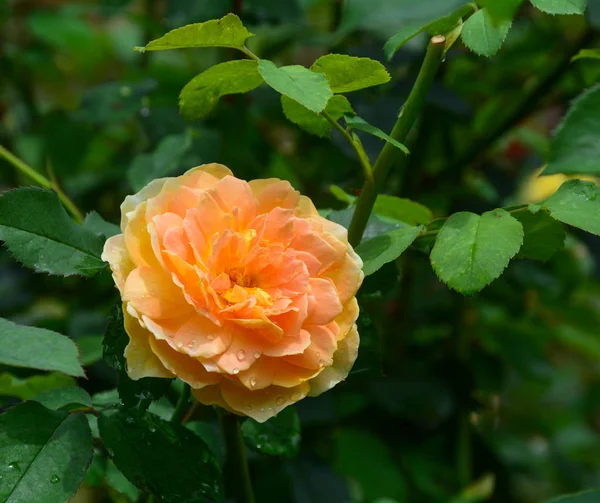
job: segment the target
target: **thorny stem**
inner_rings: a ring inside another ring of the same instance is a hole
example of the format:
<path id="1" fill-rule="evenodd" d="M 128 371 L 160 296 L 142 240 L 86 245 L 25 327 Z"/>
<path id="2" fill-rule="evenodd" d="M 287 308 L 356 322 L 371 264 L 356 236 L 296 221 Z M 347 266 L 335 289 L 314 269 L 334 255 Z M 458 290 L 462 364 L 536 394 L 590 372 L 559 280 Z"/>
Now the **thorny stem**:
<path id="1" fill-rule="evenodd" d="M 32 168 L 1 145 L 0 146 L 0 157 L 3 158 L 19 171 L 36 183 L 41 186 L 48 189 L 54 190 L 63 204 L 77 222 L 81 224 L 83 221 L 83 216 L 81 212 L 71 200 L 62 190 L 58 184 L 50 180 Z"/>
<path id="2" fill-rule="evenodd" d="M 231 492 L 230 497 L 231 495 L 236 503 L 254 503 L 255 501 L 248 466 L 245 446 L 243 442 L 238 416 L 219 409 L 218 411 L 221 426 L 224 436 L 226 445 L 227 459 L 225 469 L 226 485 Z"/>
<path id="3" fill-rule="evenodd" d="M 418 115 L 424 106 L 426 97 L 439 67 L 445 45 L 445 36 L 437 35 L 431 38 L 422 66 L 416 81 L 400 113 L 390 136 L 399 142 L 404 143 Z M 393 145 L 385 143 L 373 167 L 373 180 L 366 180 L 361 191 L 353 217 L 350 224 L 348 238 L 351 245 L 356 246 L 360 243 L 378 193 L 386 178 L 391 168 L 396 162 L 399 153 Z"/>

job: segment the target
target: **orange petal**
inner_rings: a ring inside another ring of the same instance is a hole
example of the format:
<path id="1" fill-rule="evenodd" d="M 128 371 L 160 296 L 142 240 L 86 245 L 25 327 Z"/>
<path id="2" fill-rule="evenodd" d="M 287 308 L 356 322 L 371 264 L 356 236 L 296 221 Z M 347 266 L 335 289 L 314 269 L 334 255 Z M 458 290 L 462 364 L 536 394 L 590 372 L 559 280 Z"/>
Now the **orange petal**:
<path id="1" fill-rule="evenodd" d="M 225 401 L 222 396 L 221 391 L 221 385 L 211 385 L 198 389 L 193 389 L 192 392 L 195 398 L 201 403 L 208 406 L 215 405 L 220 407 L 234 414 L 238 413 L 230 407 Z"/>
<path id="2" fill-rule="evenodd" d="M 301 384 L 314 376 L 320 370 L 301 368 L 291 364 L 279 358 L 271 358 L 264 356 L 258 360 L 247 370 L 238 375 L 240 382 L 250 390 L 258 390 L 263 389 L 272 384 L 278 386 L 288 388 L 297 386 Z"/>
<path id="3" fill-rule="evenodd" d="M 214 187 L 213 195 L 225 211 L 230 213 L 235 214 L 237 220 L 235 230 L 242 230 L 246 228 L 251 221 L 255 218 L 257 202 L 251 189 L 247 182 L 236 178 L 232 176 L 225 176 Z"/>
<path id="4" fill-rule="evenodd" d="M 158 357 L 164 366 L 166 368 L 193 388 L 198 389 L 209 385 L 218 383 L 221 379 L 220 374 L 207 372 L 202 364 L 197 360 L 185 354 L 175 351 L 166 341 L 150 338 L 150 345 L 153 351 Z"/>
<path id="5" fill-rule="evenodd" d="M 342 313 L 342 304 L 333 281 L 327 278 L 310 278 L 310 287 L 311 293 L 308 297 L 309 302 L 308 309 L 307 323 L 318 325 L 324 325 L 334 320 L 338 315 Z"/>
<path id="6" fill-rule="evenodd" d="M 154 319 L 173 318 L 190 314 L 194 310 L 185 299 L 181 291 L 166 273 L 147 267 L 138 267 L 131 272 L 126 280 L 122 297 L 124 302 L 129 302 L 136 311 Z"/>
<path id="7" fill-rule="evenodd" d="M 205 189 L 213 187 L 218 181 L 224 177 L 232 174 L 231 170 L 222 164 L 214 163 L 209 163 L 191 169 L 178 178 L 184 184 L 192 188 L 201 189 Z"/>
<path id="8" fill-rule="evenodd" d="M 151 237 L 148 231 L 148 224 L 146 220 L 146 207 L 147 203 L 145 201 L 136 207 L 136 209 L 129 213 L 129 221 L 124 230 L 125 244 L 132 261 L 137 265 L 161 270 L 162 266 L 156 255 L 152 245 Z"/>
<path id="9" fill-rule="evenodd" d="M 224 328 L 216 325 L 209 319 L 199 314 L 195 314 L 174 333 L 173 343 L 179 350 L 197 358 L 211 358 L 222 353 L 231 346 L 232 338 L 231 332 Z"/>
<path id="10" fill-rule="evenodd" d="M 127 196 L 121 205 L 121 223 L 120 221 L 121 230 L 124 231 L 130 220 L 133 212 L 140 204 L 157 195 L 158 195 L 169 178 L 160 178 L 152 181 L 137 193 L 136 194 Z"/>
<path id="11" fill-rule="evenodd" d="M 253 180 L 248 183 L 258 202 L 257 214 L 266 213 L 277 207 L 286 208 L 295 208 L 299 202 L 300 196 L 298 192 L 293 188 L 289 182 L 276 179 L 260 179 L 258 180 Z"/>
<path id="12" fill-rule="evenodd" d="M 251 330 L 236 329 L 235 326 L 230 324 L 229 327 L 232 327 L 232 342 L 228 349 L 216 359 L 217 366 L 230 375 L 236 375 L 240 372 L 249 368 L 263 352 L 264 342 L 254 335 Z"/>
<path id="13" fill-rule="evenodd" d="M 288 356 L 284 357 L 285 361 L 297 366 L 310 369 L 320 369 L 324 366 L 332 365 L 333 355 L 337 348 L 337 335 L 339 332 L 339 326 L 334 322 L 327 325 L 320 326 L 318 325 L 310 325 L 304 328 L 310 333 L 310 344 L 302 354 Z"/>
<path id="14" fill-rule="evenodd" d="M 263 354 L 274 357 L 281 357 L 283 356 L 299 354 L 305 351 L 310 344 L 310 333 L 305 330 L 300 330 L 296 336 L 285 336 L 275 344 L 265 345 L 263 349 Z"/>
<path id="15" fill-rule="evenodd" d="M 314 378 L 309 381 L 310 387 L 309 396 L 317 396 L 330 389 L 340 382 L 346 379 L 358 355 L 359 337 L 356 325 L 354 325 L 344 339 L 338 342 L 338 348 L 334 355 L 332 365 L 323 369 L 323 371 Z"/>
<path id="16" fill-rule="evenodd" d="M 165 367 L 151 349 L 150 340 L 154 338 L 153 335 L 139 324 L 138 320 L 129 315 L 124 305 L 123 307 L 124 327 L 130 339 L 124 353 L 127 363 L 127 373 L 131 379 L 136 380 L 146 377 L 171 378 L 175 376 L 169 371 Z"/>
<path id="17" fill-rule="evenodd" d="M 221 384 L 221 390 L 222 396 L 227 405 L 237 413 L 249 416 L 261 423 L 278 414 L 281 410 L 305 397 L 309 390 L 309 386 L 306 382 L 294 387 L 288 388 L 274 386 L 270 386 L 261 390 L 251 391 L 241 384 L 233 382 L 224 379 Z"/>

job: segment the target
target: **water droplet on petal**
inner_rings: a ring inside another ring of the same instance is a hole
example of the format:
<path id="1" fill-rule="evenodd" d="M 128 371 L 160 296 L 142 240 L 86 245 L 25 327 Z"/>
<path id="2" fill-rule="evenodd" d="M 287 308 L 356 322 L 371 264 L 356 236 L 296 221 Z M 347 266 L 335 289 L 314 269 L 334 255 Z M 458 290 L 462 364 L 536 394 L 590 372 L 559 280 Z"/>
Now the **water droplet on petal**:
<path id="1" fill-rule="evenodd" d="M 194 347 L 196 343 L 196 339 L 191 339 L 193 340 L 188 343 L 188 348 L 192 348 Z"/>
<path id="2" fill-rule="evenodd" d="M 260 357 L 262 355 L 258 352 L 254 352 L 253 355 L 254 358 L 256 359 Z"/>
<path id="3" fill-rule="evenodd" d="M 257 383 L 257 379 L 254 377 L 253 376 L 250 380 L 250 385 L 251 387 L 255 387 Z"/>
<path id="4" fill-rule="evenodd" d="M 176 343 L 176 347 L 179 348 L 181 348 L 183 345 L 184 344 L 180 341 Z"/>
<path id="5" fill-rule="evenodd" d="M 239 368 L 234 368 L 233 370 L 233 374 L 236 375 L 240 372 Z"/>
<path id="6" fill-rule="evenodd" d="M 215 336 L 211 334 L 212 335 L 208 335 L 207 338 L 207 339 L 211 341 L 215 339 Z"/>
<path id="7" fill-rule="evenodd" d="M 50 480 L 52 484 L 57 484 L 61 480 L 59 476 L 57 475 L 53 475 Z"/>
<path id="8" fill-rule="evenodd" d="M 316 355 L 317 358 L 321 357 L 320 356 L 320 352 L 317 352 Z"/>
<path id="9" fill-rule="evenodd" d="M 325 360 L 321 359 L 319 361 L 319 365 L 322 366 L 325 364 Z"/>
<path id="10" fill-rule="evenodd" d="M 276 405 L 278 406 L 282 406 L 285 402 L 285 398 L 282 396 L 278 396 L 276 399 Z"/>
<path id="11" fill-rule="evenodd" d="M 243 349 L 239 349 L 241 350 L 237 351 L 236 356 L 239 361 L 241 361 L 245 359 L 245 352 Z"/>
<path id="12" fill-rule="evenodd" d="M 264 406 L 263 408 L 262 406 L 260 409 L 261 412 L 264 412 L 265 410 Z"/>

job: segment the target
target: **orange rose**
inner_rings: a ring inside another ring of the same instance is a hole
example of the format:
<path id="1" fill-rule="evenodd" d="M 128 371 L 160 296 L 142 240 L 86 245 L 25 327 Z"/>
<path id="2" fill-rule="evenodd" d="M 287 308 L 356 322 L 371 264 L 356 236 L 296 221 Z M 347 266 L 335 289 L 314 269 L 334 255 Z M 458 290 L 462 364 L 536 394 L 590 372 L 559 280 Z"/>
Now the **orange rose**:
<path id="1" fill-rule="evenodd" d="M 263 422 L 306 395 L 317 396 L 346 378 L 357 356 L 359 338 L 355 323 L 359 312 L 355 295 L 363 279 L 361 260 L 348 243 L 346 229 L 319 216 L 310 199 L 297 193 L 287 182 L 274 179 L 246 181 L 235 178 L 227 167 L 210 163 L 191 170 L 179 177 L 155 180 L 137 194 L 126 198 L 122 205 L 121 234 L 107 240 L 102 257 L 110 266 L 124 305 L 125 327 L 130 339 L 125 352 L 130 378 L 177 376 L 191 386 L 197 399 L 204 404 L 215 404 L 237 414 L 246 415 Z"/>

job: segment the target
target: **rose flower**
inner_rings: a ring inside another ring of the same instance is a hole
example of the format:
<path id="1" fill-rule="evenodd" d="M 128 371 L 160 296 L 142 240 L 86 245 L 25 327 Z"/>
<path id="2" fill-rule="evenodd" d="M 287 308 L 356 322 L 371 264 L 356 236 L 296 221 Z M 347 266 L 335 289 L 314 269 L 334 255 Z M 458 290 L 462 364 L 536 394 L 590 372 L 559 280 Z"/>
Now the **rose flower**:
<path id="1" fill-rule="evenodd" d="M 348 243 L 346 229 L 321 217 L 310 200 L 293 189 L 288 182 L 275 179 L 245 181 L 235 178 L 226 166 L 210 163 L 193 169 L 180 177 L 155 180 L 133 196 L 127 196 L 122 205 L 121 234 L 107 239 L 102 258 L 109 263 L 123 302 L 125 327 L 130 339 L 125 352 L 129 376 L 134 379 L 145 377 L 178 377 L 192 387 L 194 395 L 202 404 L 215 404 L 237 414 L 265 421 L 287 406 L 307 396 L 317 396 L 346 378 L 357 356 L 359 338 L 355 322 L 359 313 L 355 295 L 363 279 L 361 260 Z"/>

